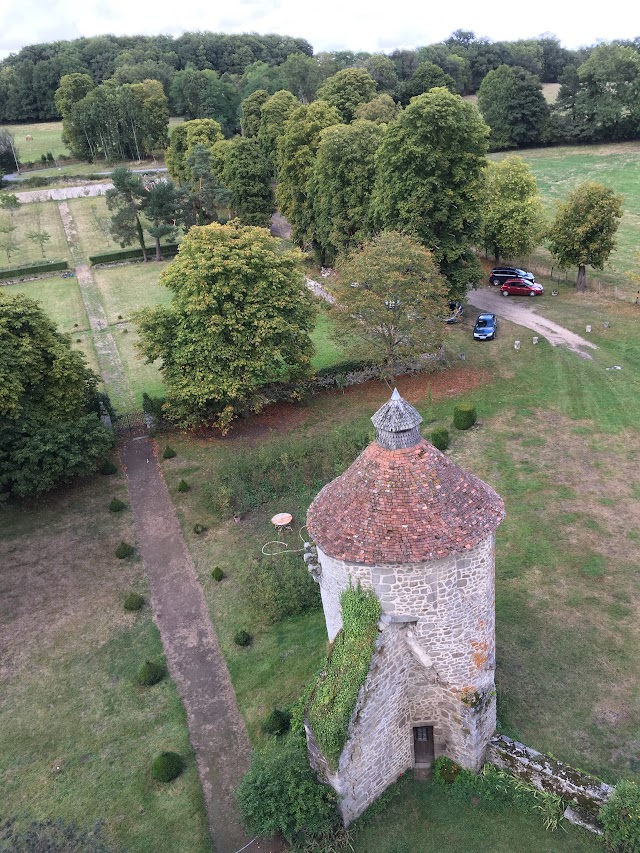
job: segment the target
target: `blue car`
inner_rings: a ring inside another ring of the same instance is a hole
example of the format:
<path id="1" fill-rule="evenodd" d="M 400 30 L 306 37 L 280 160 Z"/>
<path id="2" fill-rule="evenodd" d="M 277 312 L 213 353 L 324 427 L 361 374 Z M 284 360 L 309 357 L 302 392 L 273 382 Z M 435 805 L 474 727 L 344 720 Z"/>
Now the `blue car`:
<path id="1" fill-rule="evenodd" d="M 478 316 L 473 331 L 473 336 L 475 340 L 490 340 L 495 339 L 497 326 L 497 317 L 491 313 L 483 313 Z"/>

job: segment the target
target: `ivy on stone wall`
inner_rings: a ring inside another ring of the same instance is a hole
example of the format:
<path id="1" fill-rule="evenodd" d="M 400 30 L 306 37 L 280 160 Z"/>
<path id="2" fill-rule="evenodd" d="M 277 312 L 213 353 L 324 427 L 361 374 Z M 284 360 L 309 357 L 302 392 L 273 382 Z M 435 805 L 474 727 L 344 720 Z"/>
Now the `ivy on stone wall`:
<path id="1" fill-rule="evenodd" d="M 336 767 L 348 736 L 349 725 L 356 703 L 360 689 L 368 674 L 378 634 L 377 624 L 381 613 L 380 604 L 372 590 L 363 590 L 359 585 L 345 590 L 340 597 L 343 627 L 336 637 L 326 663 L 326 667 L 319 677 L 308 707 L 308 722 L 324 755 L 332 767 Z"/>

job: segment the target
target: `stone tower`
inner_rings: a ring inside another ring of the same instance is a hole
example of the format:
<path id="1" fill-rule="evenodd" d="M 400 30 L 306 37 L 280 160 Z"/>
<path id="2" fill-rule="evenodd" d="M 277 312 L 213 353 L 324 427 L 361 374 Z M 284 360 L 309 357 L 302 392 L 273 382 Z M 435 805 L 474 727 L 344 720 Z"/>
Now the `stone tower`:
<path id="1" fill-rule="evenodd" d="M 421 415 L 395 391 L 389 401 L 372 417 L 377 437 L 343 474 L 323 488 L 310 507 L 306 524 L 318 554 L 306 558 L 320 586 L 329 640 L 333 640 L 342 626 L 339 597 L 350 584 L 371 588 L 381 603 L 380 633 L 367 678 L 361 689 L 337 769 L 330 768 L 309 727 L 306 731 L 311 761 L 325 781 L 337 790 L 343 818 L 347 825 L 409 767 L 429 765 L 435 756 L 445 755 L 472 771 L 482 766 L 486 748 L 495 727 L 495 627 L 494 572 L 495 532 L 504 515 L 503 501 L 487 484 L 464 471 L 420 436 Z"/>

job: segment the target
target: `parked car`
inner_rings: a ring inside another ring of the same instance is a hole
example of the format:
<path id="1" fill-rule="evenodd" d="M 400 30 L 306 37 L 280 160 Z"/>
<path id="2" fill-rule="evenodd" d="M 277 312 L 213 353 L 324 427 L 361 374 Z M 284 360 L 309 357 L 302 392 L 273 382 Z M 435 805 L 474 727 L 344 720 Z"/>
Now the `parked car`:
<path id="1" fill-rule="evenodd" d="M 478 317 L 475 323 L 473 331 L 473 338 L 476 340 L 491 340 L 495 339 L 497 326 L 498 323 L 496 315 L 489 313 L 481 313 Z"/>
<path id="2" fill-rule="evenodd" d="M 516 295 L 524 295 L 533 297 L 544 293 L 544 287 L 535 281 L 526 280 L 518 278 L 508 280 L 502 284 L 500 289 L 503 296 Z"/>
<path id="3" fill-rule="evenodd" d="M 514 278 L 518 278 L 531 281 L 534 281 L 534 275 L 526 270 L 515 268 L 504 267 L 502 268 L 493 268 L 489 277 L 490 283 L 495 286 L 500 286 L 508 280 Z"/>

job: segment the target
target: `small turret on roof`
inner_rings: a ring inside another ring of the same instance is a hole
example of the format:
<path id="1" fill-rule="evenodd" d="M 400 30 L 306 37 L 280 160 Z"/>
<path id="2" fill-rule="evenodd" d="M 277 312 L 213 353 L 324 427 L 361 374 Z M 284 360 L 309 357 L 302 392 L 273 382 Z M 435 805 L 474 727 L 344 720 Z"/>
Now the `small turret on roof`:
<path id="1" fill-rule="evenodd" d="M 395 390 L 393 396 L 371 419 L 377 430 L 377 440 L 371 443 L 345 472 L 322 489 L 309 508 L 307 522 L 309 533 L 324 553 L 336 559 L 368 565 L 423 562 L 470 550 L 494 531 L 505 516 L 503 500 L 483 481 L 462 469 L 420 436 L 419 428 L 422 418 Z"/>

